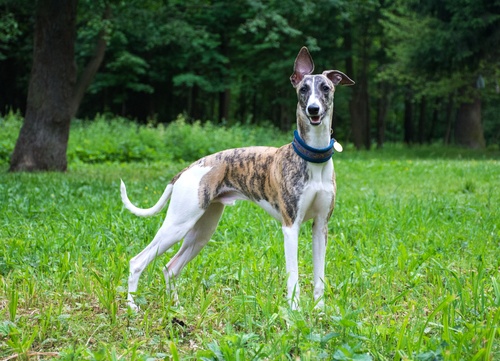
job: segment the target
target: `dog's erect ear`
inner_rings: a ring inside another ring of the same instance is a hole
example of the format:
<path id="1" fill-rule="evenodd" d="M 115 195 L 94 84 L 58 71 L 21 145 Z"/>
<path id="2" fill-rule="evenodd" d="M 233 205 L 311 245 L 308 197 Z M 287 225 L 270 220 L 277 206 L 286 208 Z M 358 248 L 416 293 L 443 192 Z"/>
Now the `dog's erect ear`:
<path id="1" fill-rule="evenodd" d="M 302 47 L 297 56 L 294 65 L 294 71 L 290 78 L 291 83 L 295 88 L 300 82 L 304 76 L 312 73 L 314 69 L 314 64 L 311 55 L 306 47 Z"/>
<path id="2" fill-rule="evenodd" d="M 350 86 L 355 84 L 355 82 L 346 75 L 343 73 L 337 70 L 328 70 L 321 73 L 324 75 L 332 81 L 332 82 L 335 86 L 339 84 L 342 85 Z"/>

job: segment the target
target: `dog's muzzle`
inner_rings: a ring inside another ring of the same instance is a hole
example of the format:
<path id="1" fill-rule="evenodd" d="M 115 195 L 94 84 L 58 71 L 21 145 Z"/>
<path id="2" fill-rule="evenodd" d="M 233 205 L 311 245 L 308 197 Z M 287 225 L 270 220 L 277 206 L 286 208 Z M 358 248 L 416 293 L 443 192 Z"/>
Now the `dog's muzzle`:
<path id="1" fill-rule="evenodd" d="M 311 125 L 316 126 L 320 125 L 322 121 L 322 116 L 320 113 L 320 106 L 315 104 L 312 104 L 307 107 L 305 112 L 309 119 Z"/>

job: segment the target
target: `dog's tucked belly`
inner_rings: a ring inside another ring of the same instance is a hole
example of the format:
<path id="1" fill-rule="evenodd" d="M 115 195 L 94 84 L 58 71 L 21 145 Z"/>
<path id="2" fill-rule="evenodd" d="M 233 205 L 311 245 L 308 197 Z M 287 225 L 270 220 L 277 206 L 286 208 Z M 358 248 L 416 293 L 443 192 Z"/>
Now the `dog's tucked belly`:
<path id="1" fill-rule="evenodd" d="M 256 201 L 245 196 L 240 192 L 233 190 L 227 190 L 215 198 L 214 198 L 212 202 L 218 202 L 223 204 L 227 206 L 233 206 L 237 200 L 248 200 L 253 201 L 263 209 L 274 218 L 281 222 L 282 218 L 278 210 L 271 205 L 268 201 L 263 199 Z"/>

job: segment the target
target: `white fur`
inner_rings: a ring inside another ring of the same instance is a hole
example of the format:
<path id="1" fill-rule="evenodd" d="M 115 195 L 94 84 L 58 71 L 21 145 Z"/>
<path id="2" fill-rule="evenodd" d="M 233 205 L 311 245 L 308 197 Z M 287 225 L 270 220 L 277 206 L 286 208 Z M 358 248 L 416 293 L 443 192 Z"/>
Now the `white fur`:
<path id="1" fill-rule="evenodd" d="M 166 187 L 162 195 L 158 201 L 153 207 L 146 209 L 142 209 L 137 207 L 131 203 L 127 195 L 125 183 L 121 179 L 120 191 L 121 189 L 121 195 L 122 201 L 124 205 L 129 211 L 138 216 L 146 217 L 147 216 L 151 216 L 158 213 L 164 208 L 168 201 L 171 195 L 172 191 L 172 185 L 170 184 Z"/>
<path id="2" fill-rule="evenodd" d="M 260 206 L 263 209 L 270 215 L 275 219 L 282 223 L 283 220 L 281 215 L 275 208 L 274 209 L 270 203 L 264 200 L 261 200 L 255 203 Z"/>
<path id="3" fill-rule="evenodd" d="M 312 116 L 309 114 L 308 110 L 311 105 L 314 105 L 319 106 L 319 115 L 323 115 L 325 111 L 325 108 L 316 93 L 317 91 L 315 83 L 317 79 L 316 77 L 313 77 L 312 82 L 311 91 L 312 91 L 311 95 L 308 99 L 307 105 L 306 108 L 306 112 L 308 116 Z"/>
<path id="4" fill-rule="evenodd" d="M 219 216 L 214 220 L 210 215 L 212 210 L 222 213 L 223 205 L 221 210 L 216 206 L 210 208 L 206 211 L 202 210 L 198 203 L 198 194 L 192 190 L 197 190 L 200 179 L 212 168 L 206 167 L 194 166 L 182 174 L 174 185 L 169 184 L 157 204 L 147 210 L 142 210 L 132 205 L 127 196 L 125 185 L 121 182 L 122 199 L 126 207 L 139 216 L 148 216 L 153 214 L 164 206 L 169 198 L 172 198 L 163 224 L 150 244 L 141 252 L 130 261 L 130 273 L 128 285 L 128 302 L 131 308 L 137 309 L 132 294 L 136 292 L 139 278 L 145 268 L 149 263 L 176 243 L 185 238 L 184 244 L 179 251 L 168 264 L 164 272 L 168 291 L 172 290 L 171 278 L 177 275 L 185 264 L 194 257 L 209 239 L 212 233 L 207 231 L 215 228 L 212 223 L 218 222 Z M 196 236 L 201 236 L 197 241 Z"/>

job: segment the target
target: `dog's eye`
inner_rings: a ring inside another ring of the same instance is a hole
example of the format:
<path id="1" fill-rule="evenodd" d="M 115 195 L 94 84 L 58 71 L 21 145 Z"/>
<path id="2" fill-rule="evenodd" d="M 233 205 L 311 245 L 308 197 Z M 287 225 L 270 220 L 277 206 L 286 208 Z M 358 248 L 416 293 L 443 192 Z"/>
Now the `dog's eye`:
<path id="1" fill-rule="evenodd" d="M 322 88 L 323 92 L 328 93 L 330 91 L 330 87 L 326 85 L 323 85 Z"/>
<path id="2" fill-rule="evenodd" d="M 301 94 L 306 94 L 308 91 L 308 87 L 304 85 L 305 86 L 302 86 L 299 90 Z"/>

